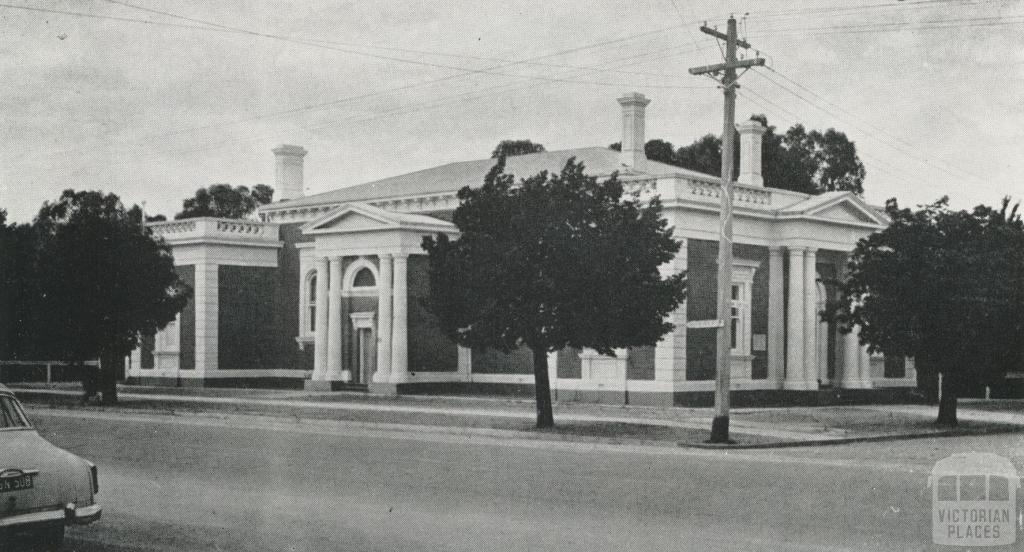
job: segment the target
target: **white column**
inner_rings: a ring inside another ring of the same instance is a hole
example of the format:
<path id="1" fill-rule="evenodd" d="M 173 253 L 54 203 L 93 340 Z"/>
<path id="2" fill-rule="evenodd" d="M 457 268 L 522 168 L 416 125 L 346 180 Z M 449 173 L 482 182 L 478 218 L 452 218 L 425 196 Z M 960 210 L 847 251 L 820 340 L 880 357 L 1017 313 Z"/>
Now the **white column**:
<path id="1" fill-rule="evenodd" d="M 674 391 L 677 385 L 685 382 L 686 378 L 687 315 L 687 303 L 685 299 L 676 309 L 665 318 L 674 325 L 673 331 L 667 334 L 656 344 L 655 353 L 655 381 L 664 382 L 668 391 Z M 686 271 L 688 266 L 688 240 L 683 238 L 678 252 L 673 260 L 660 266 L 659 270 L 662 278 Z"/>
<path id="2" fill-rule="evenodd" d="M 388 254 L 381 254 L 379 258 L 378 301 L 378 323 L 377 334 L 378 338 L 377 357 L 377 368 L 372 381 L 376 383 L 386 383 L 391 372 L 392 338 L 392 256 Z"/>
<path id="3" fill-rule="evenodd" d="M 458 346 L 457 353 L 457 372 L 460 377 L 460 381 L 464 381 L 468 382 L 472 381 L 471 373 L 472 363 L 472 351 L 470 348 L 462 346 Z M 558 353 L 552 353 L 556 355 Z"/>
<path id="4" fill-rule="evenodd" d="M 785 388 L 797 390 L 806 388 L 804 380 L 804 319 L 804 267 L 803 248 L 788 247 L 789 259 L 789 283 L 787 309 L 787 349 L 785 377 Z"/>
<path id="5" fill-rule="evenodd" d="M 342 285 L 341 262 L 341 257 L 332 257 L 329 262 L 329 285 L 327 341 L 327 357 L 326 380 L 340 380 L 342 369 L 342 320 L 341 289 Z"/>
<path id="6" fill-rule="evenodd" d="M 768 322 L 767 335 L 767 349 L 768 379 L 776 383 L 777 387 L 781 388 L 784 380 L 785 319 L 784 314 L 784 275 L 783 258 L 781 248 L 773 245 L 769 250 Z"/>
<path id="7" fill-rule="evenodd" d="M 865 387 L 864 382 L 861 376 L 860 362 L 861 348 L 859 341 L 859 334 L 860 330 L 859 326 L 855 326 L 850 333 L 843 335 L 843 341 L 844 345 L 842 387 L 852 389 Z"/>
<path id="8" fill-rule="evenodd" d="M 808 389 L 818 389 L 818 363 L 825 359 L 818 359 L 817 342 L 818 324 L 817 291 L 816 250 L 808 249 L 805 255 L 804 264 L 804 348 L 804 379 Z"/>
<path id="9" fill-rule="evenodd" d="M 329 265 L 326 257 L 317 258 L 316 271 L 316 291 L 314 346 L 314 367 L 313 380 L 324 380 L 327 372 L 328 354 L 328 315 Z"/>
<path id="10" fill-rule="evenodd" d="M 218 265 L 206 263 L 195 264 L 195 279 L 194 298 L 196 320 L 195 327 L 195 375 L 218 370 L 219 308 L 219 290 Z"/>
<path id="11" fill-rule="evenodd" d="M 871 355 L 866 344 L 860 347 L 860 353 L 859 372 L 862 383 L 862 387 L 867 388 L 873 387 L 871 365 Z"/>
<path id="12" fill-rule="evenodd" d="M 407 306 L 408 297 L 407 282 L 408 255 L 395 255 L 394 259 L 393 310 L 392 346 L 391 373 L 388 381 L 395 383 L 401 383 L 407 381 L 408 377 Z"/>

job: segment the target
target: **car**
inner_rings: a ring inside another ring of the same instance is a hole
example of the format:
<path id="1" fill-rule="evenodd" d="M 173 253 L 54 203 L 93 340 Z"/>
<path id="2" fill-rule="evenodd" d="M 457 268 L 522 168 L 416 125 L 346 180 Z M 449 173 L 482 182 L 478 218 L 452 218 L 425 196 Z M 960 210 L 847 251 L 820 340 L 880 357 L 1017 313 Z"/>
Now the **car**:
<path id="1" fill-rule="evenodd" d="M 27 418 L 19 401 L 10 389 L 0 383 L 0 551 L 6 544 L 25 539 L 29 542 L 50 549 L 59 549 L 63 543 L 65 526 L 88 524 L 100 520 L 102 509 L 97 500 L 99 489 L 98 470 L 95 464 L 57 447 L 40 436 Z"/>

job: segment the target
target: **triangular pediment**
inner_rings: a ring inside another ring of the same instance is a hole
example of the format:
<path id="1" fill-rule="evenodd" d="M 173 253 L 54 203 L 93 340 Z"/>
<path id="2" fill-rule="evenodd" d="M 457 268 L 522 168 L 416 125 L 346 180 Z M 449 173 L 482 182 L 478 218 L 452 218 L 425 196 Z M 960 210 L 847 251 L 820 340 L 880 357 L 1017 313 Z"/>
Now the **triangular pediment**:
<path id="1" fill-rule="evenodd" d="M 455 232 L 455 226 L 450 222 L 425 215 L 394 212 L 361 203 L 350 203 L 341 206 L 301 227 L 304 234 L 336 234 L 393 230 L 407 230 L 432 232 Z"/>
<path id="2" fill-rule="evenodd" d="M 808 218 L 861 225 L 885 226 L 889 222 L 886 217 L 873 208 L 856 195 L 848 192 L 833 192 L 813 197 L 784 209 L 783 214 L 788 217 L 797 218 Z"/>
<path id="3" fill-rule="evenodd" d="M 873 223 L 877 221 L 870 217 L 861 210 L 856 208 L 848 203 L 841 203 L 814 213 L 816 217 L 847 222 Z"/>
<path id="4" fill-rule="evenodd" d="M 344 205 L 305 225 L 302 230 L 305 234 L 322 233 L 335 233 L 358 232 L 397 227 L 398 223 L 390 218 L 385 211 L 366 205 L 353 203 Z"/>

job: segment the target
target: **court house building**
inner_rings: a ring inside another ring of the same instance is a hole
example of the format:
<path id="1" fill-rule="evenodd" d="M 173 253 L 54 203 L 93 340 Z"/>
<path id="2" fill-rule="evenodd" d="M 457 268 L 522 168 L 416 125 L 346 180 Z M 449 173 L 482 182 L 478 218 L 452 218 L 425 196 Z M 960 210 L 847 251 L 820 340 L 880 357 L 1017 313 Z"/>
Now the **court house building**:
<path id="1" fill-rule="evenodd" d="M 534 381 L 529 350 L 506 353 L 461 348 L 444 337 L 422 301 L 429 293 L 428 258 L 420 246 L 424 235 L 459 233 L 451 221 L 460 187 L 480 185 L 495 159 L 457 162 L 309 196 L 303 195 L 305 148 L 284 144 L 276 149 L 276 194 L 282 199 L 259 209 L 257 221 L 201 218 L 152 223 L 152 231 L 171 246 L 180 275 L 194 290 L 194 297 L 176 321 L 145 341 L 127 362 L 130 381 L 181 386 L 257 386 L 398 393 L 528 393 Z M 762 123 L 751 119 L 739 124 L 741 167 L 734 190 L 734 258 L 732 290 L 732 384 L 741 405 L 770 397 L 799 401 L 827 394 L 868 395 L 914 387 L 916 378 L 912 359 L 887 359 L 869 354 L 855 334 L 843 334 L 817 314 L 838 296 L 833 281 L 843 276 L 848 257 L 858 240 L 888 225 L 885 214 L 851 192 L 834 192 L 812 195 L 765 187 L 761 176 Z M 628 185 L 660 196 L 666 217 L 683 246 L 663 273 L 687 272 L 688 298 L 671 316 L 675 329 L 654 346 L 630 348 L 610 357 L 586 350 L 565 349 L 549 355 L 552 391 L 556 399 L 666 405 L 710 403 L 715 371 L 715 308 L 720 189 L 719 178 L 646 159 L 644 152 L 646 96 L 632 92 L 618 99 L 622 148 L 590 147 L 509 157 L 505 171 L 522 178 L 546 170 L 556 172 L 572 157 L 584 164 L 587 173 L 603 177 L 616 173 Z"/>

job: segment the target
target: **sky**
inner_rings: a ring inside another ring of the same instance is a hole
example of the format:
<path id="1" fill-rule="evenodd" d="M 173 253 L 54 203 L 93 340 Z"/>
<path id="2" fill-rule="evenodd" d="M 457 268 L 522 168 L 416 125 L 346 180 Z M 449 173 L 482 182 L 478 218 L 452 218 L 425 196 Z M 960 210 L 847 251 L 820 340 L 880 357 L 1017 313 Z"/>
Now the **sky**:
<path id="1" fill-rule="evenodd" d="M 618 96 L 634 90 L 648 95 L 647 136 L 683 145 L 722 128 L 722 95 L 709 78 L 688 75 L 687 68 L 722 61 L 718 43 L 697 29 L 704 22 L 723 30 L 730 13 L 739 19 L 740 31 L 769 63 L 742 75 L 736 117 L 764 113 L 773 127 L 836 128 L 853 140 L 866 167 L 865 198 L 875 205 L 895 196 L 901 205 L 919 205 L 946 195 L 957 209 L 1024 197 L 1024 6 L 1019 0 L 859 0 L 823 1 L 639 0 L 628 2 L 525 0 L 366 1 L 190 0 L 10 0 L 0 5 L 0 204 L 14 222 L 29 222 L 45 200 L 55 200 L 65 188 L 113 191 L 128 205 L 145 202 L 146 213 L 172 216 L 197 189 L 216 183 L 274 185 L 273 148 L 283 143 L 305 146 L 305 193 L 313 194 L 455 161 L 485 158 L 502 139 L 532 139 L 550 150 L 607 145 L 622 139 Z"/>

